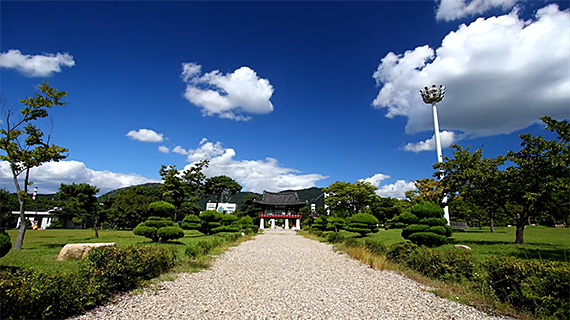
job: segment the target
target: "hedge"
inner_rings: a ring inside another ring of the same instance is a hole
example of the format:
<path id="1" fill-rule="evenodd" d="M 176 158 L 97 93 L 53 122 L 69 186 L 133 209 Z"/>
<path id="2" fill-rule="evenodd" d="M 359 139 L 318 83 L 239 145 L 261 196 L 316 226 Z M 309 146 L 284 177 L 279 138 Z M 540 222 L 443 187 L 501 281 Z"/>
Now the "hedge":
<path id="1" fill-rule="evenodd" d="M 8 234 L 3 231 L 0 231 L 0 258 L 4 256 L 10 251 L 12 247 L 11 240 Z"/>
<path id="2" fill-rule="evenodd" d="M 140 246 L 123 248 L 109 247 L 94 248 L 90 251 L 88 257 L 80 263 L 79 271 L 62 274 L 50 274 L 30 269 L 2 270 L 0 274 L 0 308 L 3 319 L 38 318 L 65 318 L 79 313 L 109 299 L 115 293 L 135 288 L 141 281 L 155 277 L 173 267 L 176 257 L 174 250 L 170 248 L 151 246 Z"/>

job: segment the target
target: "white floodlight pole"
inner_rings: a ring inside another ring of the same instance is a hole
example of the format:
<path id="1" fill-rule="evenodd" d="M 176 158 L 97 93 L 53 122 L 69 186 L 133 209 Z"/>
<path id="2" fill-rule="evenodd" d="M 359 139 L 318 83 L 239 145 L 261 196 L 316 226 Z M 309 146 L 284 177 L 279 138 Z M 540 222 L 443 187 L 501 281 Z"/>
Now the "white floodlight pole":
<path id="1" fill-rule="evenodd" d="M 445 87 L 442 85 L 437 86 L 433 85 L 430 87 L 424 87 L 424 89 L 420 90 L 420 94 L 423 100 L 426 104 L 431 104 L 432 106 L 433 119 L 434 123 L 435 138 L 437 157 L 438 163 L 443 162 L 441 141 L 439 127 L 436 103 L 442 101 L 445 91 Z M 448 226 L 450 224 L 450 220 L 449 209 L 447 205 L 444 208 L 444 217 L 447 221 Z M 444 195 L 443 202 L 447 203 L 447 196 Z M 443 177 L 443 173 L 441 173 L 441 178 Z"/>

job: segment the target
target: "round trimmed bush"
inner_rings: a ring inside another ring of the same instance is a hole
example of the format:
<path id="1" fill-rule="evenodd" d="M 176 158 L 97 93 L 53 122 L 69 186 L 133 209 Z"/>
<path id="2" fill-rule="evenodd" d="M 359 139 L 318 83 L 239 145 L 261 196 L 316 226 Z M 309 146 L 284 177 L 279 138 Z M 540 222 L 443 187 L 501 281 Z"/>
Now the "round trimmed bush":
<path id="1" fill-rule="evenodd" d="M 429 218 L 443 218 L 444 211 L 439 205 L 432 202 L 421 202 L 413 205 L 410 209 L 411 213 L 420 219 Z"/>
<path id="2" fill-rule="evenodd" d="M 327 223 L 328 223 L 326 218 L 324 217 L 318 217 L 314 222 L 312 225 L 312 228 L 322 231 L 323 231 L 326 229 Z"/>
<path id="3" fill-rule="evenodd" d="M 350 217 L 348 226 L 346 228 L 347 231 L 359 233 L 361 236 L 365 236 L 368 232 L 369 233 L 379 232 L 378 224 L 379 222 L 377 218 L 370 214 L 364 213 L 359 213 L 361 214 L 356 214 Z"/>
<path id="4" fill-rule="evenodd" d="M 420 220 L 419 223 L 431 226 L 443 226 L 447 225 L 447 220 L 444 218 L 426 218 Z"/>
<path id="5" fill-rule="evenodd" d="M 344 236 L 341 233 L 337 232 L 330 232 L 327 237 L 327 242 L 332 243 L 339 243 L 343 241 L 344 240 Z"/>
<path id="6" fill-rule="evenodd" d="M 229 232 L 238 232 L 240 231 L 240 227 L 236 225 L 223 225 L 212 229 L 212 233 Z"/>
<path id="7" fill-rule="evenodd" d="M 145 226 L 156 228 L 158 229 L 164 227 L 173 225 L 173 221 L 168 218 L 163 217 L 151 216 L 144 222 Z"/>
<path id="8" fill-rule="evenodd" d="M 445 236 L 433 233 L 434 232 L 418 232 L 410 235 L 409 238 L 413 243 L 420 245 L 424 245 L 430 247 L 440 246 L 446 243 L 447 243 L 447 238 Z"/>
<path id="9" fill-rule="evenodd" d="M 447 231 L 444 226 L 432 226 L 431 228 L 430 226 L 428 232 L 433 232 L 433 233 L 441 235 L 446 236 L 447 232 Z"/>
<path id="10" fill-rule="evenodd" d="M 387 259 L 397 262 L 406 260 L 409 255 L 419 250 L 419 246 L 411 242 L 407 241 L 399 244 L 392 245 L 389 249 L 386 254 Z"/>
<path id="11" fill-rule="evenodd" d="M 184 237 L 184 232 L 180 227 L 176 226 L 166 226 L 168 227 L 163 227 L 159 229 L 158 228 L 157 234 L 160 240 L 160 242 L 168 242 L 166 241 L 182 238 Z"/>
<path id="12" fill-rule="evenodd" d="M 155 242 L 158 242 L 159 238 L 157 234 L 157 228 L 153 227 L 146 226 L 144 222 L 138 225 L 133 231 L 134 234 L 139 236 L 143 236 L 144 237 L 149 238 Z"/>
<path id="13" fill-rule="evenodd" d="M 235 223 L 238 219 L 234 214 L 224 214 L 221 220 L 222 225 L 231 225 Z"/>
<path id="14" fill-rule="evenodd" d="M 149 211 L 150 215 L 154 216 L 163 217 L 168 217 L 173 216 L 176 209 L 175 206 L 165 201 L 156 201 L 158 202 L 154 202 L 150 203 L 149 207 Z"/>
<path id="15" fill-rule="evenodd" d="M 195 215 L 191 214 L 190 215 L 186 215 L 182 221 L 182 228 L 188 230 L 196 230 L 200 229 L 201 225 L 201 221 L 199 217 Z"/>
<path id="16" fill-rule="evenodd" d="M 414 233 L 419 232 L 427 231 L 430 227 L 428 225 L 418 224 L 413 224 L 408 226 L 402 230 L 401 235 L 404 239 L 409 239 L 409 236 Z"/>
<path id="17" fill-rule="evenodd" d="M 10 251 L 12 247 L 11 240 L 8 234 L 3 231 L 0 231 L 0 258 L 6 255 Z"/>
<path id="18" fill-rule="evenodd" d="M 223 216 L 220 212 L 213 210 L 206 210 L 200 214 L 201 224 L 201 229 L 200 231 L 208 235 L 213 233 L 212 231 L 216 228 L 221 226 L 221 221 L 223 217 Z"/>
<path id="19" fill-rule="evenodd" d="M 419 218 L 415 215 L 410 212 L 406 211 L 399 215 L 397 219 L 397 222 L 402 223 L 405 225 L 417 224 L 419 222 Z"/>

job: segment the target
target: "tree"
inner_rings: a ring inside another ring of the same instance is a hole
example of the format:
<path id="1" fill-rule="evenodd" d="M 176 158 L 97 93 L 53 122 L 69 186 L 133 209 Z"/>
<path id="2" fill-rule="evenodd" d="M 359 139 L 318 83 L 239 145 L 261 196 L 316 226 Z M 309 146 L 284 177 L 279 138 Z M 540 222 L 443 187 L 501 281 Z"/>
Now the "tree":
<path id="1" fill-rule="evenodd" d="M 333 183 L 328 187 L 323 189 L 324 193 L 328 194 L 324 200 L 325 204 L 331 208 L 331 210 L 335 215 L 340 216 L 352 215 L 360 212 L 362 208 L 370 205 L 374 201 L 376 188 L 368 182 L 360 181 L 353 183 L 338 181 Z"/>
<path id="2" fill-rule="evenodd" d="M 224 175 L 220 175 L 222 176 L 217 176 L 206 179 L 204 186 L 204 190 L 206 195 L 211 196 L 215 195 L 217 200 L 216 201 L 216 211 L 221 200 L 222 194 L 227 192 L 231 195 L 234 195 L 242 189 L 241 185 L 229 177 Z"/>
<path id="3" fill-rule="evenodd" d="M 0 189 L 0 230 L 13 228 L 17 222 L 17 217 L 11 213 L 12 211 L 17 209 L 19 204 L 18 203 L 17 197 L 15 194 L 11 194 L 4 189 Z"/>
<path id="4" fill-rule="evenodd" d="M 15 119 L 16 115 L 12 111 L 8 110 L 4 123 L 4 128 L 0 130 L 0 149 L 4 151 L 4 155 L 0 155 L 0 159 L 9 163 L 18 198 L 21 222 L 25 220 L 25 207 L 28 196 L 28 188 L 31 184 L 30 173 L 31 168 L 37 167 L 46 162 L 57 161 L 66 158 L 67 149 L 50 143 L 51 135 L 46 136 L 36 125 L 37 121 L 48 116 L 48 109 L 54 106 L 62 106 L 67 104 L 61 100 L 68 94 L 49 86 L 49 83 L 45 82 L 39 86 L 40 92 L 35 95 L 19 101 L 26 106 L 20 110 L 21 116 Z M 20 226 L 14 249 L 18 251 L 22 246 L 26 230 L 26 226 L 23 222 Z M 24 173 L 22 185 L 18 179 Z"/>
<path id="5" fill-rule="evenodd" d="M 176 169 L 176 166 L 168 166 L 162 165 L 159 171 L 163 181 L 163 185 L 161 187 L 163 197 L 175 206 L 174 221 L 178 220 L 178 214 L 183 204 L 188 201 L 193 202 L 199 200 L 199 196 L 204 182 L 205 176 L 201 170 L 209 165 L 207 159 L 194 164 L 193 166 L 181 172 Z"/>
<path id="6" fill-rule="evenodd" d="M 175 210 L 176 210 L 174 205 L 165 201 L 157 201 L 149 204 L 149 214 L 152 216 L 166 217 L 171 219 L 174 214 Z"/>
<path id="7" fill-rule="evenodd" d="M 399 200 L 395 198 L 377 196 L 371 204 L 370 209 L 371 214 L 375 216 L 381 223 L 385 223 L 387 219 L 388 220 L 400 214 L 402 212 L 398 206 Z"/>
<path id="8" fill-rule="evenodd" d="M 432 178 L 425 179 L 419 179 L 413 182 L 417 190 L 411 190 L 405 192 L 405 196 L 412 202 L 427 201 L 437 203 L 441 203 L 443 198 L 443 191 L 439 185 L 439 181 Z"/>
<path id="9" fill-rule="evenodd" d="M 488 213 L 502 211 L 514 219 L 516 227 L 515 243 L 524 243 L 524 229 L 531 217 L 539 216 L 543 210 L 554 205 L 563 205 L 564 201 L 559 204 L 553 204 L 561 190 L 568 190 L 570 183 L 570 127 L 567 121 L 557 121 L 547 117 L 541 117 L 547 129 L 558 134 L 557 140 L 547 140 L 542 137 L 535 137 L 529 134 L 521 134 L 521 150 L 517 152 L 509 151 L 506 157 L 500 156 L 494 159 L 488 159 L 482 158 L 482 149 L 471 153 L 468 149 L 464 150 L 459 146 L 454 146 L 454 159 L 445 158 L 443 163 L 433 165 L 438 170 L 433 176 L 440 175 L 439 169 L 443 170 L 444 176 L 441 182 L 445 192 L 449 193 L 451 197 L 460 195 L 468 201 L 486 209 Z M 500 166 L 508 160 L 512 165 L 501 171 Z M 495 217 L 491 216 L 490 221 Z"/>
<path id="10" fill-rule="evenodd" d="M 167 242 L 167 241 L 184 237 L 184 232 L 178 225 L 168 218 L 161 217 L 151 216 L 146 221 L 139 224 L 133 231 L 134 235 L 143 236 L 149 238 L 155 242 Z"/>
<path id="11" fill-rule="evenodd" d="M 205 234 L 209 235 L 214 233 L 216 233 L 212 230 L 221 226 L 221 221 L 223 217 L 223 214 L 218 212 L 219 211 L 211 210 L 206 210 L 199 215 L 199 217 L 201 221 L 201 227 L 200 231 Z"/>
<path id="12" fill-rule="evenodd" d="M 348 218 L 348 226 L 345 228 L 347 231 L 359 233 L 361 237 L 365 236 L 368 233 L 374 233 L 379 231 L 378 225 L 379 221 L 373 215 L 365 213 L 360 213 L 352 216 Z"/>
<path id="13" fill-rule="evenodd" d="M 63 204 L 58 211 L 62 213 L 57 213 L 58 217 L 64 215 L 73 217 L 79 223 L 93 226 L 95 233 L 95 237 L 98 238 L 99 211 L 97 198 L 96 195 L 99 191 L 97 187 L 84 183 L 67 185 L 62 183 L 56 196 L 63 202 Z"/>
<path id="14" fill-rule="evenodd" d="M 255 201 L 259 197 L 255 194 L 248 194 L 244 200 L 240 208 L 239 207 L 238 217 L 248 216 L 254 218 L 258 217 L 259 213 L 263 210 L 261 206 Z"/>
<path id="15" fill-rule="evenodd" d="M 108 210 L 108 219 L 114 228 L 123 229 L 131 229 L 135 227 L 140 223 L 144 221 L 150 216 L 148 210 L 150 203 L 160 200 L 161 192 L 155 188 L 142 186 L 134 186 L 128 188 L 119 190 L 110 200 L 110 207 Z"/>

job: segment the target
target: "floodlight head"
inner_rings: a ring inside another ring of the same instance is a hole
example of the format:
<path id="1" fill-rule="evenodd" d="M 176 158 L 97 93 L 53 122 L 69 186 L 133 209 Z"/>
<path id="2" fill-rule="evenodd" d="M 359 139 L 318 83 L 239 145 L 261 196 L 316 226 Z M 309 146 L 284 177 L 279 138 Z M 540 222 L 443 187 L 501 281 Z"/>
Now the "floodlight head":
<path id="1" fill-rule="evenodd" d="M 437 86 L 434 84 L 430 87 L 424 87 L 424 89 L 420 90 L 420 94 L 422 97 L 423 101 L 427 104 L 434 104 L 441 101 L 443 99 L 445 91 L 445 87 L 442 85 Z"/>

